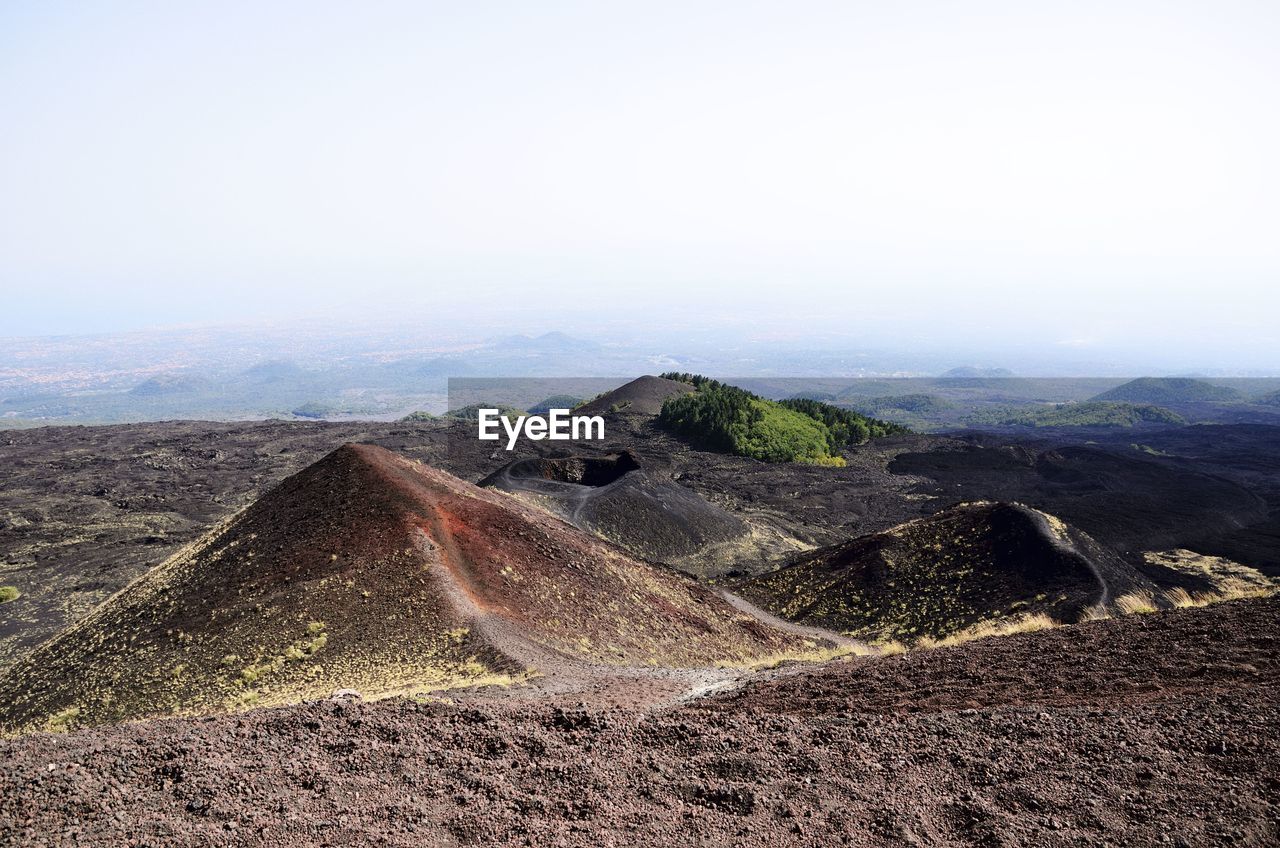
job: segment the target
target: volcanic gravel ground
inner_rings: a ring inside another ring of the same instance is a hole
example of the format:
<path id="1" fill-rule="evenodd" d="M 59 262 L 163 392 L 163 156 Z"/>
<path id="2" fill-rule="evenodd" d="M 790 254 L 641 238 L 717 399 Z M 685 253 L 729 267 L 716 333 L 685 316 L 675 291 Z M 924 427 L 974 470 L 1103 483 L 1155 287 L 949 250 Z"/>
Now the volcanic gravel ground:
<path id="1" fill-rule="evenodd" d="M 1089 624 L 898 657 L 784 670 L 765 683 L 673 708 L 564 707 L 493 698 L 459 703 L 327 702 L 199 720 L 172 720 L 0 742 L 0 843 L 8 845 L 741 845 L 1273 845 L 1280 842 L 1280 676 L 1274 631 L 1280 598 Z"/>

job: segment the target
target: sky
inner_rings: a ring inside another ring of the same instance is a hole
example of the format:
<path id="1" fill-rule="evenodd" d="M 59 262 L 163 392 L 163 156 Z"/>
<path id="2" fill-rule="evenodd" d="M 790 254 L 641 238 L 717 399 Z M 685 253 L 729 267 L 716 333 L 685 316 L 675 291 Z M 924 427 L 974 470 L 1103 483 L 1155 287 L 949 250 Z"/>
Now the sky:
<path id="1" fill-rule="evenodd" d="M 1071 356 L 1116 357 L 1162 345 L 1215 365 L 1280 371 L 1280 96 L 1280 5 L 1273 2 L 787 2 L 156 3 L 11 1 L 0 4 L 0 336 L 101 332 L 170 324 L 245 322 L 331 315 L 358 321 L 447 315 L 482 325 L 487 315 L 527 315 L 536 328 L 589 331 L 593 315 L 626 313 L 639 330 L 669 315 L 775 323 L 780 334 L 838 331 L 884 343 L 1035 345 Z"/>

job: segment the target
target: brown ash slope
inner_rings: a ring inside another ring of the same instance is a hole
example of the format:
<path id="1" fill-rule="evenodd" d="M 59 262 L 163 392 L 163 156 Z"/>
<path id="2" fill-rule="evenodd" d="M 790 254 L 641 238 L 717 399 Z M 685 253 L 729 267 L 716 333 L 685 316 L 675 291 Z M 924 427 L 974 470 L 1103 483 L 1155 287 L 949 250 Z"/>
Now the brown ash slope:
<path id="1" fill-rule="evenodd" d="M 677 574 L 645 564 L 539 510 L 369 445 L 347 445 L 287 480 L 231 520 L 123 590 L 87 617 L 17 662 L 0 682 L 0 725 L 11 730 L 61 724 L 90 724 L 166 714 L 211 712 L 254 704 L 277 704 L 324 696 L 339 688 L 355 688 L 369 694 L 460 685 L 525 674 L 533 664 L 563 658 L 585 664 L 678 666 L 744 662 L 797 648 L 803 641 L 734 610 L 715 593 Z"/>
<path id="2" fill-rule="evenodd" d="M 959 505 L 934 516 L 902 524 L 889 530 L 800 554 L 784 568 L 740 584 L 741 595 L 788 619 L 866 637 L 912 641 L 922 637 L 943 638 L 975 624 L 1040 612 L 1062 621 L 1075 621 L 1091 606 L 1104 605 L 1125 592 L 1152 587 L 1150 583 L 1128 564 L 1081 532 L 1044 513 L 1018 504 L 982 502 Z"/>
<path id="3" fill-rule="evenodd" d="M 203 720 L 176 719 L 0 741 L 0 845 L 136 844 L 175 846 L 448 845 L 687 846 L 1068 846 L 1072 845 L 1273 846 L 1279 841 L 1280 671 L 1275 630 L 1280 597 L 1097 622 L 894 657 L 834 663 L 665 711 L 605 709 L 594 700 L 577 709 L 509 702 L 450 704 L 391 699 L 373 703 L 315 703 Z"/>
<path id="4" fill-rule="evenodd" d="M 750 522 L 709 502 L 692 490 L 649 473 L 633 453 L 626 451 L 617 454 L 523 459 L 511 463 L 483 480 L 479 484 L 516 494 L 556 514 L 580 528 L 600 536 L 647 560 L 665 563 L 701 579 L 714 578 L 751 563 L 762 565 L 801 546 L 780 533 L 760 533 Z"/>
<path id="5" fill-rule="evenodd" d="M 653 416 L 659 413 L 666 399 L 695 391 L 693 385 L 652 375 L 645 375 L 589 401 L 576 409 L 575 414 L 596 415 L 612 413 Z"/>

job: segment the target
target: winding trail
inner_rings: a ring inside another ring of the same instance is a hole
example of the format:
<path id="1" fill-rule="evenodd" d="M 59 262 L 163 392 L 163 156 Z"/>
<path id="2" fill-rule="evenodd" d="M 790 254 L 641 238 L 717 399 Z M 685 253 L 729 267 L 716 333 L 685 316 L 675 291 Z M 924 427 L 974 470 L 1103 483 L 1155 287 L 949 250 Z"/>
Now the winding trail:
<path id="1" fill-rule="evenodd" d="M 1091 556 L 1081 550 L 1072 538 L 1063 539 L 1049 518 L 1039 510 L 1029 507 L 1023 506 L 1030 514 L 1037 526 L 1050 540 L 1052 545 L 1060 552 L 1083 560 L 1099 585 L 1100 589 L 1099 600 L 1095 603 L 1100 607 L 1105 607 L 1110 604 L 1112 593 L 1110 584 L 1103 575 Z"/>
<path id="2" fill-rule="evenodd" d="M 619 486 L 633 471 L 628 472 L 601 486 L 591 486 L 546 478 L 512 474 L 513 468 L 521 463 L 515 463 L 499 470 L 493 477 L 493 486 L 512 492 L 523 492 L 543 496 L 562 503 L 568 508 L 565 513 L 566 521 L 582 529 L 591 530 L 581 519 L 581 512 L 590 501 Z"/>
<path id="3" fill-rule="evenodd" d="M 469 585 L 470 564 L 459 549 L 438 510 L 426 516 L 434 541 L 420 527 L 415 535 L 423 553 L 433 553 L 449 576 L 443 582 L 447 595 L 485 641 L 513 663 L 537 674 L 518 686 L 497 690 L 493 687 L 463 687 L 440 693 L 454 700 L 520 699 L 650 709 L 673 708 L 694 699 L 731 690 L 762 674 L 748 668 L 617 666 L 588 662 L 527 638 L 517 624 L 495 610 L 489 609 L 476 598 Z M 812 629 L 783 623 L 777 626 L 798 633 Z"/>
<path id="4" fill-rule="evenodd" d="M 415 535 L 424 554 L 434 553 L 448 577 L 443 583 L 449 598 L 488 644 L 522 668 L 536 671 L 536 675 L 518 686 L 496 690 L 491 687 L 461 688 L 446 692 L 454 700 L 522 699 L 597 705 L 611 705 L 660 711 L 674 708 L 697 699 L 736 690 L 753 681 L 772 678 L 791 672 L 786 670 L 739 667 L 667 667 L 617 666 L 585 661 L 527 638 L 515 622 L 480 601 L 470 587 L 470 564 L 455 542 L 442 515 L 435 509 L 426 517 L 431 534 L 420 528 Z M 801 637 L 863 653 L 876 653 L 864 643 L 824 629 L 791 623 L 761 609 L 729 591 L 719 588 L 716 593 L 736 610 L 764 624 Z M 792 668 L 809 666 L 808 662 Z"/>
<path id="5" fill-rule="evenodd" d="M 873 654 L 878 653 L 873 647 L 866 643 L 836 632 L 816 627 L 803 625 L 780 618 L 756 606 L 745 599 L 724 589 L 718 589 L 718 594 L 727 602 L 740 611 L 776 628 L 807 638 L 833 642 L 838 646 L 851 649 L 860 653 Z"/>

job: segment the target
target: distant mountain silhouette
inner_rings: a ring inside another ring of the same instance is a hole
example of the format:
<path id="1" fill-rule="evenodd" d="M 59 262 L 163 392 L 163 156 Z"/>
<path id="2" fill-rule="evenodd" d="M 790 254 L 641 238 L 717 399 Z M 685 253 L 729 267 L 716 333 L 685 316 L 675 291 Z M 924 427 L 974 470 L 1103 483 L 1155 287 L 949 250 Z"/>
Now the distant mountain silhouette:
<path id="1" fill-rule="evenodd" d="M 938 379 L 965 379 L 1008 378 L 1016 376 L 1013 372 L 1005 368 L 999 367 L 986 368 L 973 366 L 961 366 L 949 370 L 940 375 Z"/>

